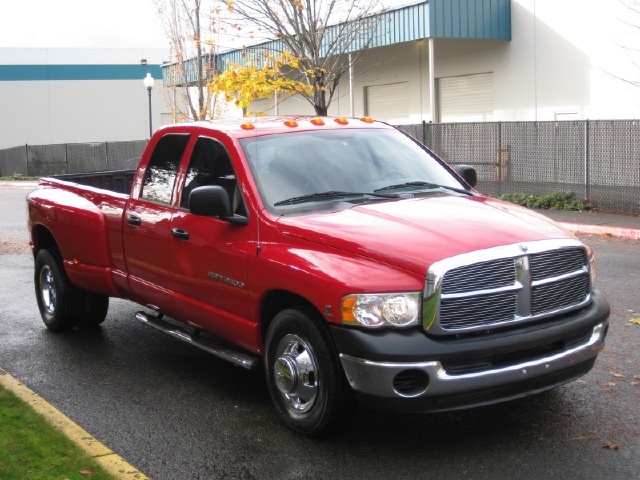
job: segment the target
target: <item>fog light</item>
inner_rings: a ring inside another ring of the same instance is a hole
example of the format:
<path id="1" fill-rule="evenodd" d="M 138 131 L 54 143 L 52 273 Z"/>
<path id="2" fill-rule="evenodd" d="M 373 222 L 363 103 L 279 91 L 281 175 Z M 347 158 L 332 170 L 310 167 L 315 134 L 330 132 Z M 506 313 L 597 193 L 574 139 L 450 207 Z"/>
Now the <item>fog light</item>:
<path id="1" fill-rule="evenodd" d="M 402 371 L 395 376 L 393 380 L 393 388 L 397 394 L 403 397 L 415 397 L 424 393 L 429 385 L 429 377 L 424 371 L 413 369 L 411 370 L 406 370 Z"/>

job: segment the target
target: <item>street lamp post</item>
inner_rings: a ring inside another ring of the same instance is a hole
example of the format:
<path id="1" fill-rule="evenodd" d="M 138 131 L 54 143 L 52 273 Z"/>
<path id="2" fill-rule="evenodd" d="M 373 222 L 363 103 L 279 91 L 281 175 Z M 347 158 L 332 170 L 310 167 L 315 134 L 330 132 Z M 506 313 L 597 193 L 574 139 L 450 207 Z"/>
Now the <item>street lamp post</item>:
<path id="1" fill-rule="evenodd" d="M 148 92 L 148 99 L 149 121 L 149 138 L 151 138 L 153 132 L 152 127 L 152 113 L 151 98 L 151 94 L 154 84 L 154 79 L 149 72 L 144 79 L 144 84 Z"/>

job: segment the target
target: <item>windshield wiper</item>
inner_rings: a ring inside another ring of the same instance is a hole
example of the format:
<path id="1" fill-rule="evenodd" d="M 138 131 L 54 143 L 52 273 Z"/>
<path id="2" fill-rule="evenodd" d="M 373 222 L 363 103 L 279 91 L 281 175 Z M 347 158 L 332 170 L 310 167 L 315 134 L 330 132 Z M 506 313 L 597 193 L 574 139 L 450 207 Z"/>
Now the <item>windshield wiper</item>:
<path id="1" fill-rule="evenodd" d="M 372 192 L 357 192 L 335 191 L 327 191 L 323 192 L 310 194 L 299 196 L 276 202 L 273 206 L 278 206 L 291 205 L 299 203 L 303 203 L 316 200 L 351 197 L 372 196 L 384 198 L 403 198 L 403 195 L 390 193 L 378 193 L 378 191 Z"/>
<path id="2" fill-rule="evenodd" d="M 407 188 L 416 187 L 428 188 L 429 189 L 441 188 L 468 195 L 472 195 L 472 192 L 468 190 L 460 188 L 420 181 L 413 181 L 399 184 L 392 185 L 374 190 L 375 193 Z"/>

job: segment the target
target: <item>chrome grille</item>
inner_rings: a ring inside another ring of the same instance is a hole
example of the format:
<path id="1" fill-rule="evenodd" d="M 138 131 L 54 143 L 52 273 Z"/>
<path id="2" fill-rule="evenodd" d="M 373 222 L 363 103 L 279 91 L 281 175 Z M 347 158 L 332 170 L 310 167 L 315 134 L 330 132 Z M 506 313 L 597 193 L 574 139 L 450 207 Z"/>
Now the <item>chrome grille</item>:
<path id="1" fill-rule="evenodd" d="M 425 291 L 423 314 L 424 327 L 432 334 L 445 335 L 496 329 L 510 325 L 550 318 L 587 305 L 590 300 L 590 286 L 589 265 L 584 247 L 575 240 L 554 240 L 502 247 L 466 254 L 436 263 L 429 270 Z"/>
<path id="2" fill-rule="evenodd" d="M 515 291 L 500 294 L 481 296 L 473 298 L 462 298 L 450 300 L 444 300 L 441 305 L 440 314 L 440 323 L 443 329 L 448 329 L 465 328 L 473 326 L 483 326 L 487 324 L 498 323 L 508 319 L 513 319 L 516 313 L 516 302 L 517 300 Z"/>
<path id="3" fill-rule="evenodd" d="M 533 279 L 540 279 L 557 276 L 569 273 L 573 271 L 579 270 L 586 265 L 586 260 L 584 250 L 580 249 L 572 249 L 568 250 L 546 252 L 530 255 L 530 266 L 531 274 Z"/>
<path id="4" fill-rule="evenodd" d="M 499 259 L 494 261 L 482 262 L 472 265 L 464 266 L 452 269 L 444 275 L 443 288 L 443 293 L 448 294 L 474 290 L 497 288 L 508 286 L 513 284 L 515 272 L 515 268 L 513 259 Z"/>
<path id="5" fill-rule="evenodd" d="M 532 314 L 537 315 L 553 311 L 573 305 L 579 304 L 587 299 L 589 292 L 589 279 L 587 275 L 583 275 L 578 277 L 566 279 L 562 281 L 539 286 L 532 289 Z"/>

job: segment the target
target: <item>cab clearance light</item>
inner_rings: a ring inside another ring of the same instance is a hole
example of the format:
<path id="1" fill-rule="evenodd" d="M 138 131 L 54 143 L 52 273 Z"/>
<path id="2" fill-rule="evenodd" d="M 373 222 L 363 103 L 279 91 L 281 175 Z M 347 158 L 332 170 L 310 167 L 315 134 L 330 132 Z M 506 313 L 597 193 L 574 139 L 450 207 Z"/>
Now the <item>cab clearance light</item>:
<path id="1" fill-rule="evenodd" d="M 374 123 L 374 121 L 371 117 L 367 116 L 360 118 L 361 121 L 365 123 Z"/>
<path id="2" fill-rule="evenodd" d="M 251 130 L 255 129 L 255 125 L 253 123 L 249 122 L 246 122 L 240 125 L 243 130 Z"/>
<path id="3" fill-rule="evenodd" d="M 315 117 L 310 120 L 310 123 L 314 125 L 319 126 L 325 125 L 325 123 L 323 119 L 319 117 Z"/>
<path id="4" fill-rule="evenodd" d="M 333 120 L 340 125 L 347 125 L 349 122 L 347 118 L 343 117 L 339 117 Z"/>
<path id="5" fill-rule="evenodd" d="M 296 127 L 298 126 L 298 122 L 297 121 L 293 119 L 289 119 L 289 120 L 284 121 L 284 125 L 290 127 Z"/>

